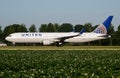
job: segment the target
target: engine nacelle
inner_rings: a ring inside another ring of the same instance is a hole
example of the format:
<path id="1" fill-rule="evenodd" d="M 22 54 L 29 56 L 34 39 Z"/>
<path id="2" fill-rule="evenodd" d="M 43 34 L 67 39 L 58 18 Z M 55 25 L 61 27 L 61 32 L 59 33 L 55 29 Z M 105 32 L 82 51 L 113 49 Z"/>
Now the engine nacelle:
<path id="1" fill-rule="evenodd" d="M 53 43 L 51 40 L 43 40 L 43 45 L 49 45 Z"/>

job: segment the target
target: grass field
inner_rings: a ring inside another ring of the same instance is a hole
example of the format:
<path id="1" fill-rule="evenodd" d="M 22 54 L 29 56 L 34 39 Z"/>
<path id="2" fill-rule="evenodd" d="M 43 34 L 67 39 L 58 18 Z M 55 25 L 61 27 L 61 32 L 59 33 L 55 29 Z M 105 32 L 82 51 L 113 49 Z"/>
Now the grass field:
<path id="1" fill-rule="evenodd" d="M 0 47 L 0 78 L 120 78 L 120 46 L 65 46 L 61 47 L 51 46 L 11 46 L 7 47 Z"/>
<path id="2" fill-rule="evenodd" d="M 10 46 L 6 47 L 0 47 L 0 50 L 120 50 L 120 46 L 64 46 L 60 47 L 52 46 Z"/>
<path id="3" fill-rule="evenodd" d="M 104 50 L 106 51 L 100 50 L 1 50 L 0 53 L 0 78 L 120 78 L 120 51 L 118 50 Z"/>

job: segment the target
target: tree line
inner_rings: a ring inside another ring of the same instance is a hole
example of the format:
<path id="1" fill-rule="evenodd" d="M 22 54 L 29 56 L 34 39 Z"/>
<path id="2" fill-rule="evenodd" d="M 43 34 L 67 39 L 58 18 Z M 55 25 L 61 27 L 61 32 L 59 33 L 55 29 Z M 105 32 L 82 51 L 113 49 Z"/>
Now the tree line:
<path id="1" fill-rule="evenodd" d="M 60 25 L 61 24 L 54 23 L 56 24 L 51 23 L 47 24 L 41 24 L 39 28 L 36 28 L 36 27 L 33 23 L 28 29 L 25 24 L 14 24 L 6 26 L 2 31 L 2 26 L 0 26 L 0 42 L 10 43 L 6 41 L 5 38 L 7 36 L 12 33 L 21 32 L 81 32 L 79 31 L 83 28 L 85 28 L 85 32 L 91 32 L 99 25 L 92 26 L 92 24 L 90 23 L 86 23 L 83 25 L 81 24 L 73 25 L 69 23 L 64 23 Z M 75 44 L 72 45 L 120 45 L 120 41 L 119 43 L 120 37 L 120 24 L 118 27 L 116 31 L 115 30 L 113 25 L 111 23 L 111 27 L 109 29 L 108 34 L 112 36 L 111 38 L 105 40 L 95 41 L 87 43 Z"/>

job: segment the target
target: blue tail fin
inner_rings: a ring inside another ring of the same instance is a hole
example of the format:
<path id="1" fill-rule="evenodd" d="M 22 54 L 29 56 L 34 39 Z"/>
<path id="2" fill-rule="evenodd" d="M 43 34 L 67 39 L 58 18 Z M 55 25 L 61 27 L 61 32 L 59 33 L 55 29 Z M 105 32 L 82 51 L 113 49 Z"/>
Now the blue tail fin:
<path id="1" fill-rule="evenodd" d="M 107 34 L 109 27 L 110 27 L 113 16 L 110 16 L 101 24 L 93 31 L 94 33 Z"/>
<path id="2" fill-rule="evenodd" d="M 80 34 L 83 34 L 85 32 L 85 28 L 83 28 L 80 32 Z"/>

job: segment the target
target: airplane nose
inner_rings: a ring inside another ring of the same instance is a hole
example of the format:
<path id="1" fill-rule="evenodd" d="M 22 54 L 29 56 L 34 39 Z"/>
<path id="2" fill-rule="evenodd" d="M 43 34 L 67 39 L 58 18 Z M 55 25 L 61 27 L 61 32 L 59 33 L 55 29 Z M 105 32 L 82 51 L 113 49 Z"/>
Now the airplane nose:
<path id="1" fill-rule="evenodd" d="M 9 39 L 9 37 L 7 37 L 4 39 L 8 41 Z"/>

